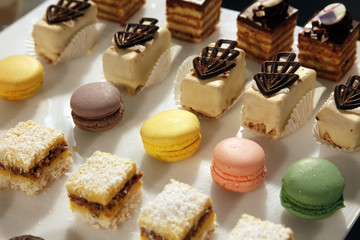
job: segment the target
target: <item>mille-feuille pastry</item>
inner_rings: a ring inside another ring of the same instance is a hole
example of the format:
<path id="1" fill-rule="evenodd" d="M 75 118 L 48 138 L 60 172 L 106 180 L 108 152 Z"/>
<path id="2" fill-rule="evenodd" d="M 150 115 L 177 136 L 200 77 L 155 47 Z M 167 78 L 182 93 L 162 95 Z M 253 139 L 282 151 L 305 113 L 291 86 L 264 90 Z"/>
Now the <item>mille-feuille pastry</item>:
<path id="1" fill-rule="evenodd" d="M 245 52 L 236 47 L 236 41 L 220 39 L 215 44 L 213 43 L 203 49 L 200 56 L 193 59 L 193 67 L 181 82 L 180 93 L 180 103 L 183 108 L 199 113 L 210 118 L 215 118 L 220 116 L 239 96 L 245 81 L 246 70 L 245 69 Z"/>
<path id="2" fill-rule="evenodd" d="M 143 175 L 142 171 L 137 172 L 137 168 L 135 163 L 127 159 L 120 158 L 109 153 L 105 153 L 97 150 L 83 165 L 81 165 L 77 171 L 71 175 L 66 187 L 70 201 L 70 209 L 77 214 L 86 222 L 90 224 L 95 228 L 116 229 L 118 224 L 125 221 L 136 204 L 140 197 L 142 182 L 140 179 Z"/>
<path id="3" fill-rule="evenodd" d="M 316 115 L 316 120 L 318 135 L 319 137 L 334 146 L 347 149 L 354 149 L 360 146 L 360 75 L 350 76 L 346 84 L 340 84 L 336 86 L 334 91 L 329 98 Z"/>
<path id="4" fill-rule="evenodd" d="M 242 239 L 251 240 L 293 240 L 293 232 L 291 229 L 284 226 L 280 224 L 276 224 L 269 221 L 264 221 L 260 219 L 253 216 L 247 214 L 243 214 L 239 220 L 236 225 L 231 231 L 228 240 L 238 240 Z"/>
<path id="5" fill-rule="evenodd" d="M 237 28 L 238 26 L 237 37 L 238 47 L 245 50 L 247 57 L 261 63 L 261 62 L 272 59 L 275 54 L 282 51 L 290 51 L 294 40 L 294 31 L 296 26 L 298 14 L 298 10 L 289 5 L 289 0 L 260 0 L 255 2 L 239 13 L 237 20 Z"/>
<path id="6" fill-rule="evenodd" d="M 261 73 L 256 74 L 252 83 L 244 92 L 242 96 L 243 101 L 243 105 L 241 113 L 242 125 L 245 127 L 270 136 L 275 139 L 281 137 L 287 123 L 297 103 L 310 91 L 314 89 L 316 80 L 316 73 L 314 70 L 300 66 L 300 63 L 294 61 L 297 56 L 293 53 L 277 53 L 272 61 L 263 62 Z"/>
<path id="7" fill-rule="evenodd" d="M 166 0 L 166 10 L 167 28 L 170 30 L 172 37 L 182 40 L 193 42 L 199 42 L 206 38 L 214 32 L 216 28 L 216 26 L 220 19 L 220 16 L 222 0 Z"/>
<path id="8" fill-rule="evenodd" d="M 34 195 L 39 191 L 46 188 L 47 184 L 50 180 L 58 178 L 67 170 L 72 166 L 72 162 L 71 153 L 68 149 L 66 141 L 63 133 L 57 130 L 45 127 L 37 124 L 31 121 L 21 122 L 15 127 L 9 130 L 0 138 L 0 188 L 9 188 L 22 191 L 29 195 Z"/>
<path id="9" fill-rule="evenodd" d="M 216 217 L 210 197 L 196 190 L 190 186 L 172 179 L 171 179 L 170 183 L 166 185 L 161 193 L 151 202 L 150 202 L 143 208 L 138 220 L 138 225 L 140 229 L 140 236 L 141 240 L 160 239 L 182 240 L 189 239 L 200 239 L 198 240 L 208 239 L 217 226 L 215 221 Z"/>
<path id="10" fill-rule="evenodd" d="M 342 3 L 334 3 L 327 6 L 312 17 L 305 25 L 299 35 L 298 40 L 299 56 L 299 61 L 301 65 L 311 68 L 317 71 L 318 76 L 325 79 L 336 82 L 339 82 L 346 73 L 347 73 L 354 63 L 356 58 L 356 46 L 359 33 L 360 24 L 352 18 L 350 13 Z"/>
<path id="11" fill-rule="evenodd" d="M 35 54 L 46 59 L 49 63 L 53 63 L 56 61 L 75 35 L 84 28 L 90 25 L 98 22 L 97 15 L 97 8 L 94 2 L 86 0 L 59 0 L 57 4 L 53 4 L 48 7 L 43 18 L 38 21 L 33 27 L 32 35 L 34 42 Z M 95 38 L 90 46 L 95 42 Z"/>
<path id="12" fill-rule="evenodd" d="M 156 25 L 159 20 L 152 18 L 143 18 L 137 23 L 127 24 L 124 30 L 115 33 L 113 40 L 113 45 L 108 48 L 104 53 L 102 58 L 104 75 L 106 80 L 118 86 L 126 88 L 130 95 L 134 95 L 139 89 L 145 85 L 154 67 L 157 60 L 164 52 L 170 48 L 171 42 L 171 34 L 167 29 Z"/>
<path id="13" fill-rule="evenodd" d="M 106 20 L 120 23 L 121 25 L 125 25 L 127 20 L 132 16 L 145 4 L 146 0 L 93 0 L 96 4 L 98 8 L 98 17 Z"/>

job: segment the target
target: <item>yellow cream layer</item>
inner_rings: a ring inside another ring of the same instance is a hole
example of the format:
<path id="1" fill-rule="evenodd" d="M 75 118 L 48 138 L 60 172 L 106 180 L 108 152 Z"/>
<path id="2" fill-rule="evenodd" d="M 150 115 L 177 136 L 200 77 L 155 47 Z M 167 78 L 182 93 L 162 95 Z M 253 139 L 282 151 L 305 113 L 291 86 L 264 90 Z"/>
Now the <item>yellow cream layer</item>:
<path id="1" fill-rule="evenodd" d="M 320 137 L 328 141 L 332 144 L 336 146 L 347 148 L 355 148 L 360 146 L 360 109 L 348 110 L 341 110 L 337 109 L 333 95 L 329 99 L 319 111 L 316 116 L 319 132 Z"/>
<path id="2" fill-rule="evenodd" d="M 266 129 L 264 134 L 269 134 L 273 131 L 275 139 L 276 138 L 280 137 L 295 106 L 302 97 L 308 92 L 314 88 L 316 77 L 316 72 L 310 68 L 301 67 L 294 73 L 299 75 L 299 80 L 290 86 L 288 92 L 280 92 L 270 97 L 264 96 L 255 86 L 251 86 L 245 90 L 242 96 L 243 102 L 242 112 L 241 114 L 243 126 L 260 125 L 264 125 Z M 252 85 L 256 85 L 255 81 Z"/>

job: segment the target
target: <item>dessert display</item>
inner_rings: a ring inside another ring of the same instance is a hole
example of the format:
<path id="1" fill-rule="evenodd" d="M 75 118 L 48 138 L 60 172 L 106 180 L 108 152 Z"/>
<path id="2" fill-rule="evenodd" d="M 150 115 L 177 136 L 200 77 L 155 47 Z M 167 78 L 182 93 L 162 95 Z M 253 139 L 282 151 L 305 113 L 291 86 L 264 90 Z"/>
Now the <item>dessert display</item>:
<path id="1" fill-rule="evenodd" d="M 44 70 L 42 64 L 36 59 L 32 57 L 23 55 L 13 55 L 0 60 L 0 98 L 8 100 L 23 100 L 28 98 L 35 94 L 41 87 L 43 83 L 44 79 Z"/>
<path id="2" fill-rule="evenodd" d="M 231 231 L 228 240 L 237 240 L 241 239 L 254 240 L 294 240 L 293 236 L 293 232 L 291 229 L 284 226 L 280 224 L 276 224 L 269 221 L 264 221 L 260 219 L 253 216 L 247 214 L 243 214 L 239 220 L 236 225 Z"/>
<path id="3" fill-rule="evenodd" d="M 274 56 L 273 61 L 263 62 L 261 72 L 255 75 L 252 85 L 247 88 L 242 95 L 243 101 L 243 105 L 241 113 L 242 121 L 243 126 L 274 138 L 280 138 L 297 103 L 310 91 L 314 89 L 316 78 L 316 73 L 314 70 L 300 66 L 300 63 L 294 61 L 296 56 L 294 53 L 279 53 Z"/>
<path id="4" fill-rule="evenodd" d="M 57 130 L 39 125 L 32 121 L 18 123 L 15 127 L 7 131 L 0 139 L 0 189 L 5 188 L 9 188 L 15 190 L 20 190 L 29 195 L 33 195 L 47 187 L 48 182 L 59 177 L 72 166 L 72 162 L 71 153 L 68 149 L 67 144 L 63 133 Z"/>
<path id="5" fill-rule="evenodd" d="M 217 23 L 219 22 L 221 9 L 222 0 L 166 0 L 166 12 L 167 28 L 170 30 L 172 37 L 182 40 L 193 42 L 199 42 L 211 35 L 215 31 Z"/>
<path id="6" fill-rule="evenodd" d="M 289 5 L 289 0 L 260 0 L 255 2 L 239 13 L 237 20 L 237 37 L 238 47 L 245 50 L 247 57 L 261 63 L 261 62 L 272 59 L 275 54 L 282 51 L 290 51 L 294 40 L 294 31 L 296 26 L 298 14 L 298 10 Z"/>
<path id="7" fill-rule="evenodd" d="M 148 154 L 157 159 L 168 162 L 173 162 L 189 158 L 196 152 L 199 147 L 201 140 L 200 123 L 197 117 L 193 113 L 183 110 L 166 110 L 168 111 L 161 112 L 151 117 L 144 122 L 140 130 L 140 133 L 145 150 Z"/>
<path id="8" fill-rule="evenodd" d="M 140 229 L 140 238 L 144 240 L 151 239 L 209 239 L 210 234 L 215 230 L 217 226 L 215 213 L 213 209 L 211 198 L 188 185 L 171 179 L 170 183 L 166 185 L 161 193 L 157 195 L 155 199 L 147 204 L 143 209 L 138 219 L 138 225 Z"/>
<path id="9" fill-rule="evenodd" d="M 315 69 L 319 77 L 335 82 L 339 82 L 346 73 L 347 73 L 354 63 L 356 58 L 356 46 L 359 33 L 359 23 L 353 19 L 350 13 L 342 3 L 334 3 L 327 6 L 312 17 L 305 25 L 300 33 L 298 38 L 299 58 L 299 62 L 304 66 Z"/>
<path id="10" fill-rule="evenodd" d="M 326 102 L 318 112 L 316 116 L 316 122 L 317 134 L 320 139 L 324 140 L 334 146 L 346 149 L 354 149 L 360 146 L 360 75 L 354 75 L 349 78 L 345 84 L 340 84 L 336 86 L 334 91 Z"/>
<path id="11" fill-rule="evenodd" d="M 125 25 L 127 20 L 132 16 L 145 4 L 146 0 L 93 0 L 96 4 L 98 8 L 98 17 L 107 20 L 120 23 L 121 25 Z"/>
<path id="12" fill-rule="evenodd" d="M 57 4 L 53 4 L 48 7 L 43 18 L 38 21 L 33 27 L 32 35 L 34 42 L 35 54 L 45 59 L 50 63 L 55 63 L 76 34 L 87 27 L 98 22 L 97 16 L 97 8 L 94 2 L 86 0 L 59 0 Z M 80 44 L 85 48 L 85 52 L 83 54 L 94 44 L 97 38 L 97 35 L 92 36 L 92 31 L 87 35 L 85 35 Z"/>
<path id="13" fill-rule="evenodd" d="M 226 190 L 236 192 L 249 192 L 258 188 L 263 184 L 267 170 L 265 163 L 265 153 L 262 147 L 257 143 L 248 139 L 236 137 L 232 137 L 223 140 L 216 145 L 213 154 L 213 159 L 210 166 L 211 176 L 214 182 Z"/>
<path id="14" fill-rule="evenodd" d="M 139 89 L 145 85 L 149 77 L 152 72 L 156 62 L 164 52 L 170 48 L 171 42 L 171 36 L 169 31 L 165 28 L 155 25 L 159 20 L 152 18 L 143 18 L 137 23 L 132 23 L 127 25 L 124 30 L 115 33 L 113 40 L 113 45 L 108 48 L 104 53 L 102 58 L 104 75 L 106 80 L 118 86 L 126 88 L 130 95 L 134 95 Z"/>
<path id="15" fill-rule="evenodd" d="M 136 164 L 128 159 L 120 158 L 112 154 L 99 151 L 96 151 L 87 159 L 85 163 L 80 166 L 78 170 L 71 175 L 69 180 L 66 185 L 67 190 L 70 203 L 70 209 L 77 214 L 86 222 L 90 224 L 95 228 L 116 229 L 118 224 L 125 221 L 136 204 L 140 197 L 141 191 L 142 181 L 140 180 L 143 175 L 142 171 L 137 172 L 137 168 Z"/>
<path id="16" fill-rule="evenodd" d="M 76 126 L 84 130 L 95 132 L 99 132 L 109 130 L 118 124 L 122 118 L 125 108 L 119 90 L 109 82 L 92 82 L 84 85 L 75 90 L 70 99 L 70 106 L 72 110 L 71 115 Z"/>
<path id="17" fill-rule="evenodd" d="M 282 186 L 280 194 L 281 203 L 284 208 L 297 217 L 312 220 L 317 220 L 325 218 L 331 215 L 336 211 L 344 207 L 343 201 L 344 203 L 343 193 L 345 185 L 344 179 L 338 168 L 334 164 L 327 160 L 320 158 L 304 158 L 292 164 L 286 171 L 282 180 Z"/>
<path id="18" fill-rule="evenodd" d="M 192 61 L 192 67 L 181 81 L 180 86 L 180 105 L 184 108 L 209 118 L 215 118 L 219 117 L 238 99 L 245 80 L 246 71 L 245 66 L 245 52 L 236 47 L 236 41 L 221 39 L 213 43 L 203 49 L 200 56 L 195 57 Z"/>

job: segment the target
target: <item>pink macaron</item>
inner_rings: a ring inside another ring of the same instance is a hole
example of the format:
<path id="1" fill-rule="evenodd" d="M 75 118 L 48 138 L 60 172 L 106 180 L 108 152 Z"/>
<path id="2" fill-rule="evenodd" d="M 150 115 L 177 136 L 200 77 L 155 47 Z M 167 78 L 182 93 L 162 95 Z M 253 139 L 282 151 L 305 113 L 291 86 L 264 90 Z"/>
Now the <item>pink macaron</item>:
<path id="1" fill-rule="evenodd" d="M 265 164 L 265 153 L 262 147 L 254 141 L 248 139 L 236 137 L 232 137 L 223 140 L 217 144 L 213 152 L 213 159 L 211 165 L 211 174 L 213 181 L 221 187 L 229 191 L 236 192 L 249 192 L 254 190 L 261 186 L 264 181 L 267 170 Z"/>

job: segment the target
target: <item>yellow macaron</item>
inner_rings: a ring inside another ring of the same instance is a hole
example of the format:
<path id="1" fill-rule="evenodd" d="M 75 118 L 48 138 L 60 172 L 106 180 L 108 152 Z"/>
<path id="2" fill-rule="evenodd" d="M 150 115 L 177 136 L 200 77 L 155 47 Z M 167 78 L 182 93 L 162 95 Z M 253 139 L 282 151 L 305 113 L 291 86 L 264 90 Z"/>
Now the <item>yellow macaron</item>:
<path id="1" fill-rule="evenodd" d="M 157 114 L 151 117 L 144 122 L 141 128 L 140 132 L 144 146 L 146 152 L 155 158 L 163 161 L 172 162 L 182 160 L 190 157 L 195 153 L 199 146 L 201 141 L 200 123 L 196 115 L 188 111 L 182 110 L 169 110 Z"/>
<path id="2" fill-rule="evenodd" d="M 32 57 L 23 55 L 13 55 L 0 60 L 0 98 L 8 100 L 23 100 L 28 98 L 33 95 L 39 90 L 43 83 L 44 77 L 44 72 L 42 64 L 36 59 Z"/>

